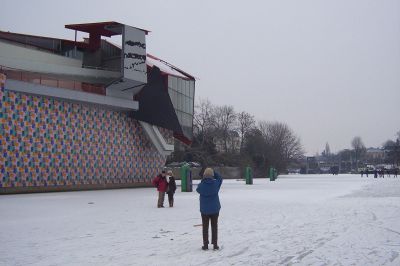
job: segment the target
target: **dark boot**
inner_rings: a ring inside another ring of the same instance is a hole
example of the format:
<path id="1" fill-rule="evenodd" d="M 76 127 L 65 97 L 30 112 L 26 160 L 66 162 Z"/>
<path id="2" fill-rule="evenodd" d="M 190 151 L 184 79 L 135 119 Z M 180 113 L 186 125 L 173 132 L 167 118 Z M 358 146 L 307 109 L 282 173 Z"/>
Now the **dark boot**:
<path id="1" fill-rule="evenodd" d="M 208 245 L 204 245 L 203 247 L 202 245 L 202 250 L 208 250 Z"/>

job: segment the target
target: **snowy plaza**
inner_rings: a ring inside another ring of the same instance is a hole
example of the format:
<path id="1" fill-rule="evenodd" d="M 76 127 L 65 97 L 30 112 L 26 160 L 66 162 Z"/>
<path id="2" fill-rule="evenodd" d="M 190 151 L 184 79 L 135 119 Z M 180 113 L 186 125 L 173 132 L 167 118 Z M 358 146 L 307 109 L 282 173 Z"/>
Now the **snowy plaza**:
<path id="1" fill-rule="evenodd" d="M 202 251 L 201 220 L 199 210 L 199 198 L 196 192 L 180 192 L 179 186 L 175 198 L 175 208 L 156 208 L 157 195 L 154 188 L 145 188 L 15 195 L 0 196 L 0 240 L 0 265 L 400 265 L 400 178 L 362 178 L 357 175 L 282 175 L 274 182 L 264 179 L 254 179 L 254 185 L 245 185 L 243 180 L 225 180 L 220 191 L 221 207 L 219 223 L 219 251 Z"/>

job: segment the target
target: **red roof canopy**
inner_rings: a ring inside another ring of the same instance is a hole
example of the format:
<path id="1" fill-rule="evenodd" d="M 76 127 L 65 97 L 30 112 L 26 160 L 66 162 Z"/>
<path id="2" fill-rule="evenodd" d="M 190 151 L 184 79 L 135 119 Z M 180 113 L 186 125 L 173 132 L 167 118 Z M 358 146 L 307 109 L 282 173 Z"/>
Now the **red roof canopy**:
<path id="1" fill-rule="evenodd" d="M 87 23 L 81 24 L 71 24 L 65 25 L 65 29 L 66 28 L 83 32 L 100 34 L 100 35 L 104 36 L 109 37 L 116 35 L 121 35 L 122 33 L 117 30 L 110 30 L 113 28 L 119 29 L 117 28 L 121 27 L 125 25 L 118 22 L 112 21 L 108 21 L 110 22 Z M 137 28 L 138 29 L 144 31 L 147 35 L 149 31 L 143 29 Z"/>

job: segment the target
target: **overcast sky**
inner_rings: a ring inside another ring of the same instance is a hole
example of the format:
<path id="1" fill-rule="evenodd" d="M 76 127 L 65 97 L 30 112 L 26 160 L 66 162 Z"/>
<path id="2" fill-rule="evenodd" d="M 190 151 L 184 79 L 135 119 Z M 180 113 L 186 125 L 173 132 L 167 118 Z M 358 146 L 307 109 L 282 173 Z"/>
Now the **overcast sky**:
<path id="1" fill-rule="evenodd" d="M 196 85 L 196 98 L 207 98 L 216 105 L 233 105 L 236 111 L 246 111 L 254 115 L 258 120 L 286 122 L 301 139 L 307 153 L 312 155 L 323 150 L 328 141 L 332 151 L 348 148 L 353 136 L 361 136 L 366 146 L 380 146 L 386 139 L 394 139 L 396 132 L 400 130 L 400 0 L 351 0 L 313 1 L 309 0 L 241 1 L 87 1 L 41 1 L 1 0 L 0 30 L 73 39 L 74 32 L 64 28 L 64 24 L 106 21 L 116 21 L 152 31 L 147 37 L 147 51 L 183 69 L 198 78 Z"/>

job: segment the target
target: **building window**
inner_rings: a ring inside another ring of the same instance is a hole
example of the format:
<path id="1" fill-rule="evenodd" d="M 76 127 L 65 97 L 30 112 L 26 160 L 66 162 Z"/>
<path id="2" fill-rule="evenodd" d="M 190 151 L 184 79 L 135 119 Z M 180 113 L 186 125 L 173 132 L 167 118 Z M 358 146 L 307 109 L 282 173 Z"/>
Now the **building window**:
<path id="1" fill-rule="evenodd" d="M 195 84 L 194 80 L 188 80 L 181 78 L 173 76 L 168 76 L 168 90 L 171 100 L 176 112 L 179 121 L 183 129 L 185 135 L 191 139 L 192 137 L 192 130 L 194 107 L 194 100 Z"/>

